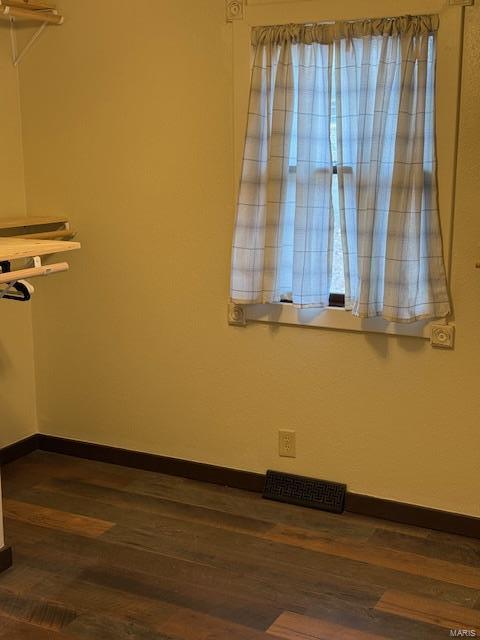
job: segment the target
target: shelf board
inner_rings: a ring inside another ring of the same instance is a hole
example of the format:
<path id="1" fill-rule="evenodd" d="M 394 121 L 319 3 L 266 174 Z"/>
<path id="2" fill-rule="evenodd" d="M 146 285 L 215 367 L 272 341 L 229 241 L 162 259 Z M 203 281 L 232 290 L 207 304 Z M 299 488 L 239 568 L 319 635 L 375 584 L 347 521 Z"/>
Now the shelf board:
<path id="1" fill-rule="evenodd" d="M 8 261 L 64 252 L 80 249 L 81 245 L 77 242 L 46 240 L 25 239 L 14 237 L 0 237 L 0 261 Z"/>
<path id="2" fill-rule="evenodd" d="M 68 223 L 68 218 L 64 216 L 36 216 L 28 217 L 22 216 L 24 217 L 14 217 L 0 218 L 0 235 L 2 229 L 21 229 L 49 225 L 59 225 Z"/>
<path id="3" fill-rule="evenodd" d="M 58 12 L 54 6 L 43 3 L 38 3 L 24 2 L 21 0 L 0 0 L 0 17 L 38 21 L 47 24 L 54 24 L 59 25 L 63 24 L 64 18 Z"/>

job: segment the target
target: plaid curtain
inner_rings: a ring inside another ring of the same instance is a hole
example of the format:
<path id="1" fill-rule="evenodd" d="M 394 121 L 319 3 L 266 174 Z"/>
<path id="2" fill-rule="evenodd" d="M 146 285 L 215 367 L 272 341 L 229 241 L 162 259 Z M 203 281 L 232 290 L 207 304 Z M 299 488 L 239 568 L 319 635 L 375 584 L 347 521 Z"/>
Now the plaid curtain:
<path id="1" fill-rule="evenodd" d="M 335 42 L 335 79 L 336 83 L 338 173 L 345 273 L 346 307 L 359 317 L 381 316 L 393 322 L 410 322 L 425 318 L 445 317 L 450 313 L 443 257 L 437 200 L 435 140 L 435 47 L 438 16 L 426 16 L 407 20 L 380 34 L 340 39 Z"/>
<path id="2" fill-rule="evenodd" d="M 231 299 L 238 303 L 274 303 L 286 298 L 301 307 L 329 305 L 333 240 L 331 124 L 332 120 L 332 84 L 336 92 L 336 145 L 347 308 L 360 317 L 382 316 L 390 321 L 407 322 L 422 318 L 447 316 L 450 311 L 443 260 L 437 202 L 434 125 L 435 33 L 438 27 L 438 16 L 410 16 L 397 18 L 310 25 L 288 25 L 256 28 L 253 32 L 255 51 L 245 151 L 232 254 Z"/>
<path id="3" fill-rule="evenodd" d="M 286 297 L 299 306 L 323 306 L 328 304 L 331 273 L 333 216 L 331 197 L 332 166 L 330 144 L 331 74 L 333 46 L 314 43 L 310 46 L 293 43 L 291 39 L 278 42 L 268 39 L 257 44 L 253 69 L 246 141 L 233 247 L 231 297 L 237 303 L 275 303 Z"/>

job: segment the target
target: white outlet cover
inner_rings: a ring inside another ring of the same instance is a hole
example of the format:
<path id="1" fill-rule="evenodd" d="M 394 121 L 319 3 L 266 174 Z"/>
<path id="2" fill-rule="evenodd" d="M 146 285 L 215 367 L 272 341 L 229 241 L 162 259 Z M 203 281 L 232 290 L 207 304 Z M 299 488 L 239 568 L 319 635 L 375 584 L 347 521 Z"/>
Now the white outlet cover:
<path id="1" fill-rule="evenodd" d="M 283 457 L 296 458 L 296 432 L 292 430 L 279 430 L 279 456 Z"/>
<path id="2" fill-rule="evenodd" d="M 431 330 L 431 345 L 437 347 L 452 349 L 454 345 L 455 326 L 446 324 L 444 325 L 432 325 Z"/>

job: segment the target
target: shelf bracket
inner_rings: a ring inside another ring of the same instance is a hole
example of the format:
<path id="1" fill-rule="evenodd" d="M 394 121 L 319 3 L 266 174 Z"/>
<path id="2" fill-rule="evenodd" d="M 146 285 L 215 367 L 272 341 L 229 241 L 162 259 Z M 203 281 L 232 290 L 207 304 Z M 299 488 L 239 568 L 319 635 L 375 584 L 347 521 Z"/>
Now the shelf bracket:
<path id="1" fill-rule="evenodd" d="M 28 42 L 20 52 L 18 52 L 17 42 L 15 30 L 15 19 L 12 15 L 10 18 L 10 30 L 12 53 L 13 65 L 17 66 L 33 45 L 38 39 L 41 35 L 47 26 L 49 22 L 43 22 L 38 29 L 37 29 Z"/>

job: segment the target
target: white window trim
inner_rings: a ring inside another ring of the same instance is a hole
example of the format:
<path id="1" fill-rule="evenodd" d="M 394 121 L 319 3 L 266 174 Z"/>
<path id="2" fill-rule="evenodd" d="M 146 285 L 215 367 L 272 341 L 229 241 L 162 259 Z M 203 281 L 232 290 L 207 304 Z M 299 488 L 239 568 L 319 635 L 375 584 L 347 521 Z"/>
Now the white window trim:
<path id="1" fill-rule="evenodd" d="M 374 0 L 369 9 L 369 17 L 381 17 L 408 14 L 439 13 L 440 17 L 437 58 L 437 146 L 440 213 L 447 277 L 451 271 L 455 181 L 455 166 L 457 150 L 458 116 L 458 96 L 460 92 L 462 32 L 463 27 L 461 10 L 457 7 L 446 4 L 446 0 L 407 0 L 400 9 L 396 0 Z M 235 207 L 240 179 L 248 106 L 251 55 L 250 36 L 252 27 L 260 25 L 350 19 L 359 18 L 358 0 L 345 0 L 338 5 L 325 4 L 324 0 L 311 0 L 307 3 L 294 0 L 249 0 L 244 19 L 233 22 L 234 86 L 234 115 L 235 143 L 234 147 Z M 370 332 L 424 338 L 431 338 L 432 326 L 445 324 L 445 320 L 423 321 L 405 324 L 389 322 L 381 318 L 359 319 L 343 308 L 329 307 L 323 310 L 313 309 L 299 309 L 288 303 L 270 304 L 247 305 L 243 307 L 245 320 L 361 332 Z"/>
<path id="2" fill-rule="evenodd" d="M 428 320 L 411 323 L 397 323 L 389 322 L 381 318 L 360 318 L 353 316 L 351 312 L 339 307 L 328 307 L 321 310 L 314 308 L 298 308 L 289 303 L 279 303 L 277 304 L 262 304 L 244 305 L 243 308 L 246 322 L 252 321 L 259 322 L 292 325 L 368 333 L 379 333 L 391 335 L 407 336 L 427 339 L 431 339 L 432 326 L 436 326 L 445 322 L 441 320 L 432 321 Z"/>

